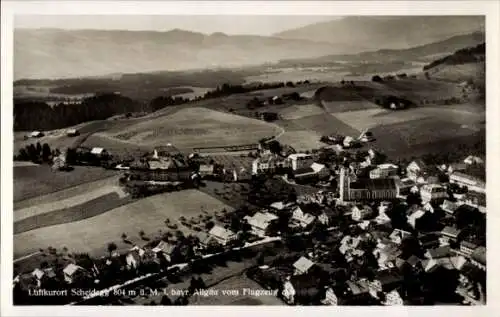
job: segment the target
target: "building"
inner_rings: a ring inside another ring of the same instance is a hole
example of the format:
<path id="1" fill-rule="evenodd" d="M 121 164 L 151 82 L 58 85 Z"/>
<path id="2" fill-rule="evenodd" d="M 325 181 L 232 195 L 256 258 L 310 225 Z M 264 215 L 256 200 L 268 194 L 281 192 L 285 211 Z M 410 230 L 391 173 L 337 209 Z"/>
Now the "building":
<path id="1" fill-rule="evenodd" d="M 287 158 L 291 167 L 294 171 L 298 169 L 312 167 L 310 166 L 314 163 L 313 156 L 308 154 L 300 153 L 296 153 L 289 155 L 288 158 Z"/>
<path id="2" fill-rule="evenodd" d="M 471 242 L 467 241 L 462 241 L 460 244 L 459 250 L 464 254 L 468 256 L 472 255 L 475 250 L 478 246 L 475 244 Z"/>
<path id="3" fill-rule="evenodd" d="M 90 153 L 98 157 L 104 157 L 109 156 L 109 152 L 105 149 L 100 147 L 95 147 L 91 149 Z"/>
<path id="4" fill-rule="evenodd" d="M 413 235 L 409 232 L 404 230 L 398 229 L 394 229 L 390 235 L 389 234 L 389 238 L 393 243 L 400 244 L 401 244 L 403 240 L 412 236 Z"/>
<path id="5" fill-rule="evenodd" d="M 486 185 L 485 181 L 481 179 L 478 177 L 467 174 L 463 172 L 455 172 L 450 175 L 449 179 L 450 183 L 455 184 L 466 187 L 471 191 L 477 192 L 480 193 L 486 193 L 486 188 L 485 190 Z"/>
<path id="6" fill-rule="evenodd" d="M 402 253 L 400 246 L 392 242 L 382 242 L 377 244 L 377 248 L 374 249 L 373 254 L 377 260 L 379 268 L 384 269 L 390 268 L 395 266 L 396 261 Z"/>
<path id="7" fill-rule="evenodd" d="M 66 131 L 66 135 L 69 137 L 74 137 L 79 135 L 79 131 L 77 129 L 71 128 L 73 129 L 69 129 Z"/>
<path id="8" fill-rule="evenodd" d="M 395 289 L 385 294 L 385 300 L 381 303 L 385 306 L 400 306 L 404 305 L 404 302 L 399 291 Z"/>
<path id="9" fill-rule="evenodd" d="M 350 201 L 354 200 L 358 201 L 363 200 L 388 200 L 397 198 L 399 195 L 399 189 L 395 180 L 392 178 L 368 179 L 370 178 L 362 179 L 358 179 L 355 181 L 351 181 L 351 176 L 347 174 L 346 168 L 342 168 L 340 172 L 339 187 L 340 200 L 345 201 Z"/>
<path id="10" fill-rule="evenodd" d="M 310 213 L 304 212 L 300 206 L 297 206 L 297 207 L 293 209 L 292 214 L 291 220 L 292 222 L 292 226 L 299 226 L 303 228 L 305 228 L 312 224 L 316 219 L 316 217 Z"/>
<path id="11" fill-rule="evenodd" d="M 424 254 L 426 258 L 431 259 L 436 259 L 448 257 L 452 255 L 451 249 L 449 245 L 444 245 L 446 246 L 441 246 L 436 248 L 428 249 L 425 254 Z"/>
<path id="12" fill-rule="evenodd" d="M 379 165 L 374 169 L 370 171 L 369 176 L 371 179 L 386 178 L 397 176 L 399 167 L 397 165 L 391 164 L 382 164 L 380 165 Z"/>
<path id="13" fill-rule="evenodd" d="M 367 205 L 358 205 L 360 204 L 353 206 L 351 209 L 352 213 L 351 216 L 354 221 L 362 221 L 372 216 L 373 215 L 373 211 L 371 207 Z"/>
<path id="14" fill-rule="evenodd" d="M 425 216 L 426 212 L 425 210 L 419 208 L 419 209 L 416 210 L 408 216 L 407 221 L 410 226 L 415 229 L 417 226 L 417 224 L 418 220 Z"/>
<path id="15" fill-rule="evenodd" d="M 224 228 L 220 226 L 216 225 L 210 230 L 208 234 L 212 237 L 220 244 L 224 246 L 233 241 L 236 240 L 237 236 L 235 233 L 230 230 Z"/>
<path id="16" fill-rule="evenodd" d="M 278 167 L 285 167 L 286 163 L 282 160 L 275 154 L 267 153 L 256 159 L 252 162 L 252 174 L 254 175 L 266 173 L 274 173 Z"/>
<path id="17" fill-rule="evenodd" d="M 307 274 L 311 268 L 312 267 L 313 267 L 315 263 L 305 257 L 301 256 L 293 265 L 294 269 L 294 275 L 300 275 Z"/>
<path id="18" fill-rule="evenodd" d="M 441 231 L 441 236 L 439 240 L 441 246 L 445 246 L 450 244 L 450 242 L 457 242 L 458 238 L 460 234 L 460 230 L 456 229 L 455 227 L 447 226 Z"/>
<path id="19" fill-rule="evenodd" d="M 463 162 L 468 165 L 479 164 L 484 164 L 484 160 L 479 157 L 471 155 L 466 158 L 465 158 Z"/>
<path id="20" fill-rule="evenodd" d="M 139 248 L 136 246 L 129 251 L 125 258 L 126 265 L 129 270 L 138 268 L 141 262 L 142 255 L 144 254 L 144 250 Z"/>
<path id="21" fill-rule="evenodd" d="M 80 266 L 70 263 L 63 269 L 64 279 L 68 284 L 71 284 L 75 282 L 79 277 L 83 275 L 84 271 L 84 269 Z"/>
<path id="22" fill-rule="evenodd" d="M 295 204 L 291 202 L 287 203 L 284 203 L 280 201 L 281 202 L 275 202 L 270 205 L 270 209 L 271 208 L 275 210 L 280 211 L 285 210 L 290 208 Z"/>
<path id="23" fill-rule="evenodd" d="M 408 165 L 406 169 L 406 176 L 415 182 L 418 182 L 421 178 L 425 178 L 427 175 L 427 170 L 428 168 L 426 164 L 421 160 L 417 160 L 413 161 Z"/>
<path id="24" fill-rule="evenodd" d="M 440 206 L 445 212 L 451 215 L 453 215 L 458 208 L 460 206 L 456 203 L 452 202 L 448 200 L 444 200 L 444 201 Z"/>
<path id="25" fill-rule="evenodd" d="M 331 287 L 328 287 L 325 293 L 325 298 L 320 302 L 325 305 L 337 306 L 339 301 L 338 302 L 338 298 L 336 295 L 334 291 Z"/>
<path id="26" fill-rule="evenodd" d="M 245 216 L 244 218 L 252 228 L 252 233 L 257 236 L 261 237 L 265 236 L 267 232 L 266 232 L 269 226 L 272 222 L 277 220 L 278 218 L 277 216 L 268 212 L 256 212 L 252 217 L 248 216 Z"/>
<path id="27" fill-rule="evenodd" d="M 484 271 L 486 270 L 486 248 L 482 246 L 480 246 L 475 249 L 471 255 L 470 260 L 472 264 L 478 267 Z"/>
<path id="28" fill-rule="evenodd" d="M 40 138 L 44 136 L 44 133 L 40 131 L 32 131 L 29 135 L 29 137 L 34 138 Z"/>
<path id="29" fill-rule="evenodd" d="M 159 259 L 162 255 L 167 261 L 171 262 L 171 256 L 174 251 L 176 247 L 175 245 L 168 243 L 164 241 L 160 241 L 158 245 L 154 248 L 152 250 L 156 255 Z"/>
<path id="30" fill-rule="evenodd" d="M 448 194 L 445 187 L 442 186 L 437 184 L 426 184 L 421 187 L 420 191 L 420 195 L 423 202 L 429 202 L 444 199 L 448 197 Z"/>

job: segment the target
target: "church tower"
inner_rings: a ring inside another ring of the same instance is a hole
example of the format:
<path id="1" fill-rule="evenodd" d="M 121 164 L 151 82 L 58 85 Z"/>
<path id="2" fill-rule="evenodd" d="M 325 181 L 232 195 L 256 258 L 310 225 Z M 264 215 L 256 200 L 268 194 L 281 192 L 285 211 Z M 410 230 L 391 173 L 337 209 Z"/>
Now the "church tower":
<path id="1" fill-rule="evenodd" d="M 339 188 L 339 193 L 341 202 L 342 201 L 346 201 L 350 200 L 350 174 L 348 170 L 344 167 L 342 167 L 340 171 Z"/>

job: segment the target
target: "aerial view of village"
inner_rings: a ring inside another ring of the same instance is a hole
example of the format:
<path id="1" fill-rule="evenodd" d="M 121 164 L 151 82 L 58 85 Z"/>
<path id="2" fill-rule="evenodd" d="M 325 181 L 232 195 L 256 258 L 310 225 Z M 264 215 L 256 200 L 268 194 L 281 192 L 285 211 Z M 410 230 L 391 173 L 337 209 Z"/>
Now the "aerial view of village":
<path id="1" fill-rule="evenodd" d="M 13 290 L 14 305 L 423 305 L 486 305 L 486 175 L 485 16 L 288 16 L 188 16 L 150 17 L 149 29 L 135 28 L 140 17 L 122 17 L 129 27 L 105 27 L 110 18 L 94 16 L 33 18 L 18 16 L 14 23 L 14 75 Z"/>

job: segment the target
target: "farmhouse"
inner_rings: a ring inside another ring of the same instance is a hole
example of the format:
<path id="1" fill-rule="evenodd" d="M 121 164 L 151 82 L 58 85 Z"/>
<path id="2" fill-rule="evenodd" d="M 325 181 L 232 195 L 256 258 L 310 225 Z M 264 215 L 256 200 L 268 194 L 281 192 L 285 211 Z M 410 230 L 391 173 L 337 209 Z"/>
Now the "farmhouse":
<path id="1" fill-rule="evenodd" d="M 422 161 L 420 160 L 417 160 L 413 161 L 407 166 L 406 171 L 407 177 L 414 181 L 415 182 L 421 182 L 421 178 L 426 177 L 428 168 L 426 164 Z"/>
<path id="2" fill-rule="evenodd" d="M 484 164 L 484 162 L 481 158 L 476 156 L 471 155 L 466 158 L 465 158 L 463 162 L 468 165 L 479 164 Z"/>
<path id="3" fill-rule="evenodd" d="M 219 243 L 224 246 L 233 241 L 237 238 L 237 235 L 233 232 L 220 226 L 216 225 L 210 230 L 208 234 L 212 237 Z"/>
<path id="4" fill-rule="evenodd" d="M 171 260 L 171 256 L 174 251 L 176 246 L 172 244 L 168 243 L 164 241 L 160 241 L 160 243 L 154 248 L 151 250 L 155 253 L 157 257 L 163 256 L 166 260 L 170 262 Z"/>
<path id="5" fill-rule="evenodd" d="M 63 272 L 64 276 L 64 280 L 69 284 L 71 284 L 77 280 L 80 277 L 84 275 L 84 269 L 81 267 L 72 263 L 70 263 L 64 268 Z"/>
<path id="6" fill-rule="evenodd" d="M 268 153 L 256 159 L 252 163 L 252 174 L 255 175 L 265 173 L 274 173 L 278 167 L 285 167 L 286 163 L 282 160 L 275 154 Z"/>
<path id="7" fill-rule="evenodd" d="M 422 186 L 420 190 L 420 195 L 423 202 L 429 202 L 442 199 L 448 197 L 448 194 L 445 187 L 442 186 L 437 184 L 427 184 L 423 186 Z"/>
<path id="8" fill-rule="evenodd" d="M 464 186 L 466 187 L 471 191 L 476 191 L 474 192 L 484 193 L 486 192 L 485 187 L 486 186 L 485 181 L 475 176 L 460 172 L 455 172 L 450 175 L 450 183 L 457 184 L 460 186 Z"/>
<path id="9" fill-rule="evenodd" d="M 292 226 L 299 226 L 303 228 L 305 228 L 312 224 L 316 218 L 315 216 L 309 213 L 303 211 L 300 206 L 298 206 L 293 210 L 291 219 L 292 223 Z"/>
<path id="10" fill-rule="evenodd" d="M 308 154 L 300 153 L 295 153 L 297 154 L 292 154 L 288 156 L 288 158 L 291 167 L 294 171 L 298 169 L 311 167 L 311 166 L 314 162 L 314 160 L 312 156 Z"/>
<path id="11" fill-rule="evenodd" d="M 391 164 L 383 164 L 376 166 L 378 167 L 370 171 L 369 175 L 371 179 L 386 178 L 394 176 L 397 176 L 398 171 L 399 167 L 397 165 Z"/>
<path id="12" fill-rule="evenodd" d="M 40 131 L 32 131 L 29 135 L 29 137 L 34 138 L 39 138 L 44 136 L 44 133 Z"/>
<path id="13" fill-rule="evenodd" d="M 105 157 L 109 155 L 108 151 L 106 149 L 99 147 L 95 147 L 91 149 L 90 153 L 98 157 Z"/>
<path id="14" fill-rule="evenodd" d="M 279 218 L 275 215 L 268 212 L 257 212 L 257 213 L 252 216 L 253 217 L 247 216 L 244 217 L 244 218 L 252 228 L 252 233 L 256 235 L 261 237 L 266 235 L 266 231 L 269 225 L 274 221 L 278 219 Z"/>
<path id="15" fill-rule="evenodd" d="M 366 205 L 358 205 L 360 204 L 353 206 L 351 210 L 352 211 L 352 215 L 351 216 L 354 221 L 361 221 L 373 215 L 373 211 L 371 207 Z"/>
<path id="16" fill-rule="evenodd" d="M 447 226 L 441 231 L 441 236 L 439 240 L 441 246 L 449 245 L 450 242 L 455 242 L 457 241 L 460 234 L 460 230 L 456 229 L 455 227 Z"/>
<path id="17" fill-rule="evenodd" d="M 312 266 L 313 267 L 315 263 L 305 257 L 301 256 L 293 265 L 293 266 L 295 270 L 294 275 L 302 275 L 308 273 Z"/>
<path id="18" fill-rule="evenodd" d="M 79 136 L 77 135 L 79 135 L 79 131 L 77 129 L 71 128 L 73 129 L 69 129 L 66 131 L 66 135 L 69 137 Z"/>

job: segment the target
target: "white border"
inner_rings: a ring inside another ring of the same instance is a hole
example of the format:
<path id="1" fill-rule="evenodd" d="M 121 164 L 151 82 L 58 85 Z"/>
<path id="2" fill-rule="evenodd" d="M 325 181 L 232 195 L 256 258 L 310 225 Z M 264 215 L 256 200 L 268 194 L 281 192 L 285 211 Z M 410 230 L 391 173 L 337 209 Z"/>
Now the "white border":
<path id="1" fill-rule="evenodd" d="M 498 91 L 500 87 L 497 72 L 500 68 L 499 59 L 499 22 L 500 2 L 495 0 L 477 1 L 305 1 L 300 2 L 282 1 L 271 2 L 259 1 L 193 1 L 144 2 L 122 1 L 2 1 L 1 12 L 1 56 L 2 60 L 1 75 L 2 88 L 1 131 L 1 200 L 2 204 L 1 231 L 1 316 L 69 316 L 73 315 L 106 316 L 114 315 L 118 316 L 147 315 L 165 313 L 193 315 L 203 313 L 221 316 L 253 316 L 257 314 L 290 315 L 301 315 L 305 313 L 336 314 L 343 316 L 356 316 L 362 314 L 370 314 L 388 316 L 413 316 L 417 315 L 436 316 L 440 315 L 457 316 L 495 316 L 500 310 L 497 301 L 500 297 L 494 281 L 500 281 L 497 268 L 499 263 L 498 250 L 500 215 L 496 213 L 500 206 L 498 193 L 494 193 L 500 186 L 496 164 L 500 154 L 498 145 L 500 138 L 498 120 L 500 119 Z M 488 198 L 488 305 L 483 307 L 438 307 L 329 307 L 245 307 L 223 306 L 215 307 L 153 307 L 149 306 L 101 307 L 13 307 L 11 286 L 12 268 L 12 242 L 13 238 L 12 213 L 12 154 L 13 149 L 12 106 L 12 54 L 13 50 L 12 27 L 14 14 L 131 14 L 154 15 L 329 15 L 335 16 L 348 15 L 486 15 L 487 53 L 487 138 Z"/>

